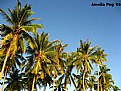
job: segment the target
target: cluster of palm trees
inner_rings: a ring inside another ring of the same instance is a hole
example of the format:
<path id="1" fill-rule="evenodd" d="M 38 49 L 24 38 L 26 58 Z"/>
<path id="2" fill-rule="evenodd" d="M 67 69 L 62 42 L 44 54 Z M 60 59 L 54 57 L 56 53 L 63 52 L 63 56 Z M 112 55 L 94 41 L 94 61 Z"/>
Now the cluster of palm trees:
<path id="1" fill-rule="evenodd" d="M 32 22 L 39 19 L 40 18 L 34 18 L 30 19 L 30 16 L 35 13 L 31 11 L 31 5 L 27 5 L 27 3 L 23 8 L 20 3 L 21 2 L 17 1 L 16 7 L 12 10 L 8 8 L 10 15 L 7 14 L 4 10 L 0 9 L 0 13 L 9 24 L 8 25 L 2 24 L 0 26 L 0 45 L 0 78 L 1 90 L 10 91 L 15 91 L 13 90 L 20 91 L 37 91 L 38 88 L 40 88 L 44 87 L 44 91 L 45 91 L 48 86 L 53 90 L 51 91 L 67 91 L 68 89 L 68 85 L 72 83 L 75 88 L 75 91 L 89 91 L 87 90 L 94 91 L 92 90 L 99 91 L 110 91 L 108 90 L 118 91 L 119 89 L 118 87 L 114 85 L 114 82 L 112 78 L 112 75 L 107 72 L 111 70 L 106 67 L 106 66 L 104 62 L 106 62 L 106 56 L 107 56 L 101 48 L 96 46 L 95 47 L 91 47 L 91 43 L 87 40 L 83 42 L 84 41 L 80 41 L 80 45 L 76 52 L 70 52 L 68 53 L 64 51 L 64 48 L 68 46 L 67 45 L 62 43 L 58 40 L 50 41 L 49 38 L 48 34 L 43 32 L 39 34 L 37 33 L 37 29 L 41 29 L 44 27 L 40 24 L 32 24 Z M 96 70 L 97 67 L 97 72 Z M 3 85 L 6 84 L 5 86 Z"/>

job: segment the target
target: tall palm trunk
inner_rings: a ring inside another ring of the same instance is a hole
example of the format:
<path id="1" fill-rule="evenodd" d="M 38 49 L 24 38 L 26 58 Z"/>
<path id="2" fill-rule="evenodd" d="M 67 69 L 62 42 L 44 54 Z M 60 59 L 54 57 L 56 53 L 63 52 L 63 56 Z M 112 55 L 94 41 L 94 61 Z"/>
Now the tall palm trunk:
<path id="1" fill-rule="evenodd" d="M 85 75 L 86 73 L 85 68 L 84 66 L 83 78 L 83 91 L 87 91 L 85 89 Z"/>
<path id="2" fill-rule="evenodd" d="M 12 44 L 10 42 L 10 45 L 5 58 L 4 61 L 2 68 L 2 71 L 0 73 L 0 81 L 2 79 L 2 75 L 4 71 L 6 63 L 10 53 L 11 47 Z"/>
<path id="3" fill-rule="evenodd" d="M 54 91 L 54 87 L 55 81 L 55 73 L 54 75 L 53 82 L 53 86 L 52 91 Z"/>
<path id="4" fill-rule="evenodd" d="M 100 91 L 103 91 L 102 86 L 102 85 L 101 83 Z"/>
<path id="5" fill-rule="evenodd" d="M 34 87 L 36 75 L 35 77 L 34 75 L 32 87 L 32 91 L 34 91 Z"/>
<path id="6" fill-rule="evenodd" d="M 97 64 L 98 68 L 98 84 L 97 91 L 99 91 L 99 64 Z"/>
<path id="7" fill-rule="evenodd" d="M 10 44 L 10 45 L 6 54 L 6 56 L 3 64 L 1 73 L 0 74 L 0 81 L 2 79 L 2 75 L 4 71 L 8 57 L 9 57 L 12 45 L 13 45 L 11 41 Z M 16 41 L 18 39 L 18 35 L 15 34 L 13 37 L 12 41 Z M 15 52 L 15 51 L 14 50 L 14 52 Z M 13 57 L 13 54 L 12 55 Z"/>
<path id="8" fill-rule="evenodd" d="M 4 78 L 1 91 L 4 91 L 4 83 L 6 79 L 7 70 L 6 69 Z"/>
<path id="9" fill-rule="evenodd" d="M 52 91 L 54 91 L 54 89 L 55 79 L 53 79 L 53 86 Z"/>
<path id="10" fill-rule="evenodd" d="M 66 82 L 65 91 L 68 91 L 67 84 Z"/>

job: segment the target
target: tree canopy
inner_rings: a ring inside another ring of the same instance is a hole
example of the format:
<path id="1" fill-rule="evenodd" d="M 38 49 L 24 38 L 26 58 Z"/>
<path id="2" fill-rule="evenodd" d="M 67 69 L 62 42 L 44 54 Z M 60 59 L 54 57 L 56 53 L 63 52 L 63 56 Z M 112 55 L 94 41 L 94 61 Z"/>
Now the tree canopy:
<path id="1" fill-rule="evenodd" d="M 111 70 L 106 66 L 107 59 L 106 58 L 107 54 L 103 52 L 105 52 L 101 47 L 95 46 L 91 46 L 91 42 L 88 40 L 84 41 L 80 40 L 80 45 L 77 49 L 77 51 L 69 52 L 67 53 L 64 49 L 69 45 L 61 43 L 59 40 L 55 40 L 51 41 L 50 42 L 48 33 L 42 32 L 38 34 L 37 30 L 43 28 L 42 24 L 33 24 L 33 21 L 38 20 L 40 19 L 38 18 L 34 18 L 30 19 L 30 16 L 35 13 L 31 11 L 31 5 L 26 5 L 22 7 L 20 2 L 18 0 L 16 6 L 13 10 L 12 10 L 8 8 L 9 14 L 7 14 L 4 10 L 0 9 L 0 13 L 3 17 L 10 25 L 2 24 L 0 24 L 0 76 L 1 91 L 15 91 L 13 90 L 22 91 L 40 91 L 37 89 L 41 89 L 43 86 L 45 91 L 48 86 L 53 91 L 68 91 L 69 85 L 68 87 L 69 84 L 74 86 L 75 91 L 89 91 L 87 90 L 94 91 L 92 90 L 99 91 L 110 91 L 108 90 L 118 91 L 119 89 L 115 84 L 115 82 L 112 77 L 112 75 L 107 72 Z M 6 84 L 5 86 L 3 85 Z"/>

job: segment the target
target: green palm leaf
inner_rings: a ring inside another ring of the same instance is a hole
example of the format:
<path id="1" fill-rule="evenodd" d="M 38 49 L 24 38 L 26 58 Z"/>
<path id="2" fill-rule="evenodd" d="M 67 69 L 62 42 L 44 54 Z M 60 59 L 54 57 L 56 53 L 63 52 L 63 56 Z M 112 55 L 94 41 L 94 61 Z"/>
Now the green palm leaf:
<path id="1" fill-rule="evenodd" d="M 23 39 L 21 38 L 19 39 L 20 45 L 20 47 L 25 54 L 26 51 L 26 47 Z"/>
<path id="2" fill-rule="evenodd" d="M 7 13 L 3 11 L 5 10 L 0 9 L 0 13 L 3 15 L 5 20 L 10 23 L 13 24 L 13 22 L 10 17 L 6 14 Z"/>

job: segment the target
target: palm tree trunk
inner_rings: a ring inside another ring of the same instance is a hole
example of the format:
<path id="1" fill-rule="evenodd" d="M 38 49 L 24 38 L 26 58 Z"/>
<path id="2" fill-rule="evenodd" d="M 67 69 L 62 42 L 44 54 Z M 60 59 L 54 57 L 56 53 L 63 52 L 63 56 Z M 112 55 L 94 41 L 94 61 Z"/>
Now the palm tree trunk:
<path id="1" fill-rule="evenodd" d="M 84 67 L 83 79 L 83 91 L 85 91 L 85 74 L 86 72 Z"/>
<path id="2" fill-rule="evenodd" d="M 34 87 L 36 75 L 35 77 L 34 75 L 32 87 L 32 91 L 34 91 Z"/>
<path id="3" fill-rule="evenodd" d="M 97 64 L 98 68 L 98 84 L 97 91 L 99 91 L 99 64 Z"/>
<path id="4" fill-rule="evenodd" d="M 67 85 L 66 83 L 65 90 L 66 91 L 68 91 L 67 86 Z"/>
<path id="5" fill-rule="evenodd" d="M 10 44 L 9 48 L 6 55 L 2 68 L 2 71 L 0 73 L 0 81 L 2 79 L 2 75 L 4 71 L 6 63 L 10 53 L 11 47 L 12 44 Z"/>
<path id="6" fill-rule="evenodd" d="M 53 85 L 52 91 L 54 91 L 54 87 L 55 81 L 55 75 L 54 73 Z"/>
<path id="7" fill-rule="evenodd" d="M 102 83 L 100 89 L 102 91 L 103 91 L 102 87 Z"/>
<path id="8" fill-rule="evenodd" d="M 1 91 L 4 91 L 4 83 L 6 79 L 6 77 L 7 71 L 5 71 L 4 81 L 3 82 Z"/>

